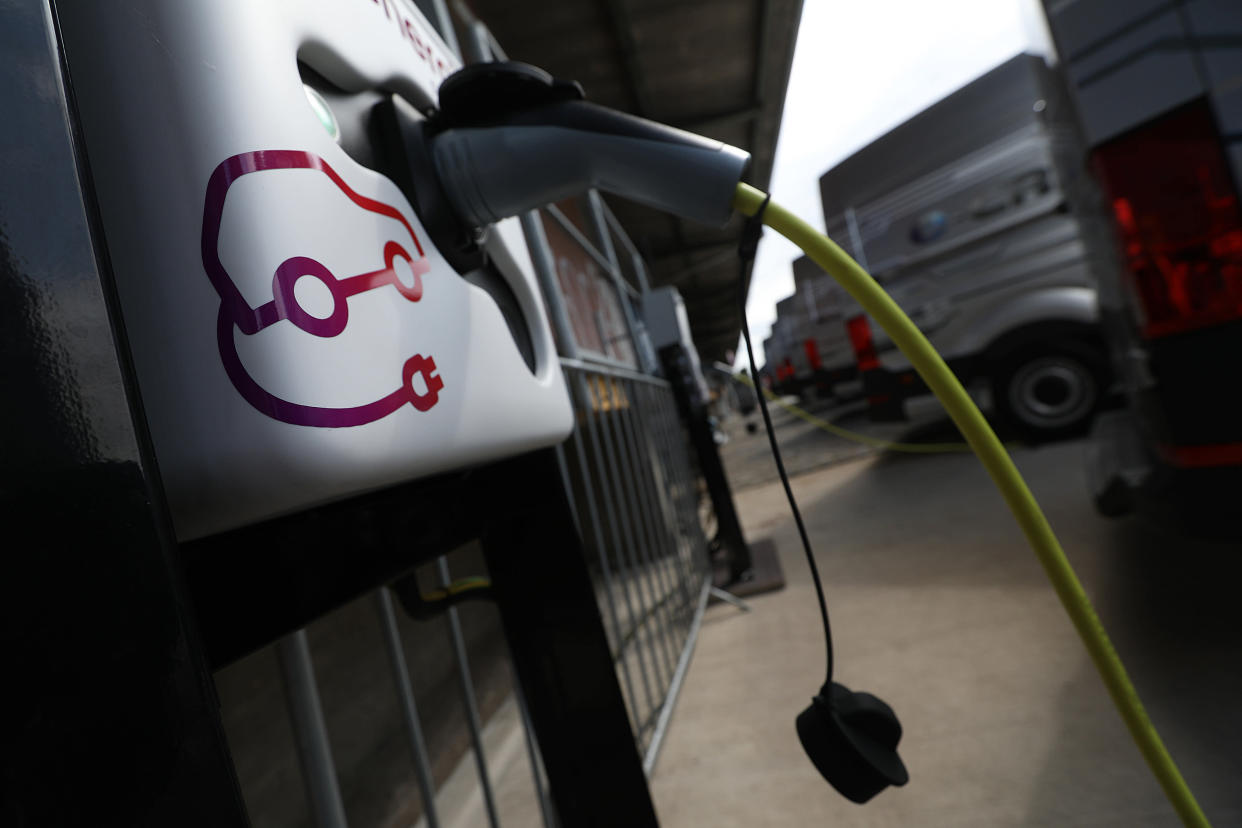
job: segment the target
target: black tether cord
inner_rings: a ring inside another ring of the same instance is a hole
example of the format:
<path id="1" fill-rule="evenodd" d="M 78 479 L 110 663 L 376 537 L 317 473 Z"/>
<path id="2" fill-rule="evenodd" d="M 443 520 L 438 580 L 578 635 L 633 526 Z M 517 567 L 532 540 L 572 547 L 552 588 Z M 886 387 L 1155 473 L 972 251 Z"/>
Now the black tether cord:
<path id="1" fill-rule="evenodd" d="M 763 229 L 763 215 L 771 196 L 766 194 L 764 200 L 754 215 L 749 218 L 743 230 L 739 248 L 741 263 L 739 286 L 739 297 L 741 326 L 748 356 L 752 383 L 764 421 L 773 457 L 799 532 L 818 599 L 825 638 L 827 661 L 827 683 L 832 681 L 834 661 L 831 630 L 824 592 L 806 528 L 796 502 L 779 449 L 761 381 L 759 377 L 746 315 L 747 292 L 745 286 L 747 266 L 754 258 Z"/>

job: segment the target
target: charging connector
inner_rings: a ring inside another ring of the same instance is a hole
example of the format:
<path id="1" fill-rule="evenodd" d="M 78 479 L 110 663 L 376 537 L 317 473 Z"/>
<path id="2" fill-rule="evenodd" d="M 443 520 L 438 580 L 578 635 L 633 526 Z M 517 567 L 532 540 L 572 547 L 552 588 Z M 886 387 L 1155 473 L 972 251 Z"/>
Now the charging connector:
<path id="1" fill-rule="evenodd" d="M 732 217 L 731 197 L 749 162 L 749 153 L 726 144 L 584 101 L 581 88 L 524 63 L 475 63 L 446 79 L 440 90 L 440 109 L 429 123 L 431 151 L 441 186 L 462 222 L 477 227 L 595 188 L 680 216 L 719 227 Z"/>

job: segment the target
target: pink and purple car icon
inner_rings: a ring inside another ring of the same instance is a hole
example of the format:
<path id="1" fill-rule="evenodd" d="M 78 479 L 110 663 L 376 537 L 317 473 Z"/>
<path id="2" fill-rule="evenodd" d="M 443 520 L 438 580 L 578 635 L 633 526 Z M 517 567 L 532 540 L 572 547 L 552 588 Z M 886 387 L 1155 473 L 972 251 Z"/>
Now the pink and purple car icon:
<path id="1" fill-rule="evenodd" d="M 328 338 L 340 335 L 349 323 L 349 297 L 390 285 L 408 302 L 418 302 L 423 296 L 423 278 L 430 266 L 414 230 L 399 209 L 356 193 L 325 160 L 307 151 L 273 150 L 242 153 L 228 158 L 215 168 L 207 187 L 202 238 L 202 257 L 206 273 L 221 299 L 217 325 L 218 351 L 228 376 L 239 393 L 257 410 L 279 421 L 299 425 L 325 427 L 349 427 L 373 422 L 394 412 L 407 403 L 420 411 L 428 411 L 436 404 L 445 383 L 436 373 L 434 357 L 416 354 L 405 361 L 398 389 L 365 405 L 340 408 L 311 406 L 284 400 L 265 390 L 248 372 L 239 356 L 233 330 L 252 336 L 275 324 L 288 323 L 313 336 Z M 400 222 L 409 238 L 386 241 L 381 252 L 383 267 L 340 279 L 316 259 L 303 256 L 289 257 L 276 268 L 272 282 L 273 300 L 252 308 L 223 267 L 218 248 L 225 198 L 229 188 L 239 179 L 252 173 L 285 169 L 316 170 L 329 178 L 356 206 Z M 296 281 L 312 277 L 328 289 L 334 306 L 328 316 L 314 315 L 298 303 L 294 288 Z M 412 284 L 406 284 L 397 274 L 398 259 L 403 271 L 413 275 Z M 420 377 L 426 391 L 416 390 L 414 378 Z"/>

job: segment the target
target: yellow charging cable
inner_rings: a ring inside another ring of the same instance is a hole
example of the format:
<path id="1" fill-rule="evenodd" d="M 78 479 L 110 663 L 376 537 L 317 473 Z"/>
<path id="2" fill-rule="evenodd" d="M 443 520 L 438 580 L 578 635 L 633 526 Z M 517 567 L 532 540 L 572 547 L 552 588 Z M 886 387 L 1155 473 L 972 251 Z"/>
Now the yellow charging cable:
<path id="1" fill-rule="evenodd" d="M 1091 657 L 1122 718 L 1164 792 L 1186 827 L 1211 828 L 1209 823 L 1155 729 L 1121 661 L 1048 522 L 1007 452 L 959 381 L 924 336 L 875 280 L 833 241 L 779 205 L 769 202 L 764 210 L 763 223 L 792 241 L 833 277 L 888 334 L 943 405 L 992 478 L 1036 554 Z M 732 206 L 744 215 L 753 216 L 764 202 L 765 194 L 747 184 L 739 183 Z"/>
<path id="2" fill-rule="evenodd" d="M 454 598 L 461 595 L 483 590 L 489 590 L 492 584 L 488 578 L 480 576 L 468 576 L 456 580 L 441 588 L 420 595 L 423 601 L 429 603 L 434 603 Z"/>

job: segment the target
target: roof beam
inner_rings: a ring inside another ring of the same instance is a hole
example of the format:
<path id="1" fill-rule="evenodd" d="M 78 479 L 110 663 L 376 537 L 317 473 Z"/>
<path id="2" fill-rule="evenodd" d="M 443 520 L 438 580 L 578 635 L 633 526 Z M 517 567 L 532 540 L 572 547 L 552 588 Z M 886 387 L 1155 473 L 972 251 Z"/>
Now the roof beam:
<path id="1" fill-rule="evenodd" d="M 630 87 L 635 106 L 634 114 L 646 117 L 651 111 L 650 97 L 642 70 L 639 64 L 637 42 L 633 33 L 633 18 L 623 0 L 603 0 L 603 5 L 608 16 L 619 49 L 624 71 Z"/>
<path id="2" fill-rule="evenodd" d="M 760 0 L 758 13 L 759 23 L 756 44 L 755 58 L 756 62 L 754 80 L 754 100 L 761 104 L 764 100 L 769 69 L 769 42 L 771 38 L 773 23 L 773 3 L 769 0 Z M 793 45 L 790 50 L 792 56 Z"/>

